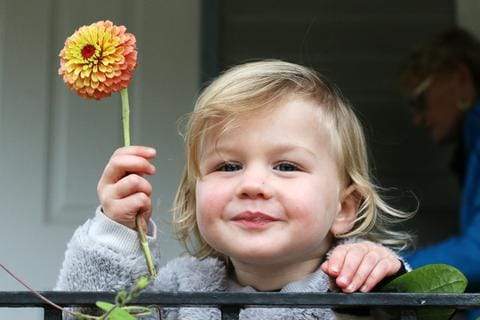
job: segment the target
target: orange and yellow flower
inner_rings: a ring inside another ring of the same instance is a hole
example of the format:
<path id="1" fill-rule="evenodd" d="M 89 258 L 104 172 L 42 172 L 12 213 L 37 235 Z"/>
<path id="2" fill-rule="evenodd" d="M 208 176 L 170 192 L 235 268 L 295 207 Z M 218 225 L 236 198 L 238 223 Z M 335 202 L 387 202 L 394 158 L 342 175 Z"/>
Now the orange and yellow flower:
<path id="1" fill-rule="evenodd" d="M 59 54 L 60 60 L 60 67 L 58 71 L 67 85 L 81 96 L 87 98 L 101 99 L 109 96 L 113 93 L 126 88 L 132 78 L 137 62 L 136 40 L 134 34 L 126 33 L 125 26 L 117 26 L 108 20 L 94 23 L 80 28 L 65 41 L 65 45 Z"/>

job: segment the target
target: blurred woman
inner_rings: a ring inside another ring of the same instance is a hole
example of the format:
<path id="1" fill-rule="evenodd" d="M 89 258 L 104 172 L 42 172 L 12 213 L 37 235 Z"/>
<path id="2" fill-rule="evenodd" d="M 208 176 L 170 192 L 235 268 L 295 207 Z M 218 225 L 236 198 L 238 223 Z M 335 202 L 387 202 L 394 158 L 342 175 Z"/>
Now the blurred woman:
<path id="1" fill-rule="evenodd" d="M 480 42 L 466 31 L 456 28 L 439 34 L 428 43 L 413 52 L 402 70 L 401 79 L 402 86 L 410 100 L 413 111 L 413 124 L 427 128 L 436 143 L 457 143 L 457 149 L 452 164 L 452 168 L 458 177 L 462 187 L 462 194 L 460 210 L 460 229 L 458 234 L 436 244 L 419 249 L 406 258 L 413 268 L 432 263 L 445 263 L 455 266 L 465 274 L 469 281 L 468 291 L 480 291 L 480 96 Z M 475 319 L 472 313 L 468 319 Z"/>

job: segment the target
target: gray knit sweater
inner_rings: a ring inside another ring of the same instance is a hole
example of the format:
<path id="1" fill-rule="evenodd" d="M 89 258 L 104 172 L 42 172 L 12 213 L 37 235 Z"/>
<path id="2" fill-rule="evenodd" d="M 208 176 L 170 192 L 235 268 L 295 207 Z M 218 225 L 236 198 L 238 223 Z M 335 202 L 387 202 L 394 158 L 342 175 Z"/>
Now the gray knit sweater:
<path id="1" fill-rule="evenodd" d="M 106 217 L 98 208 L 95 216 L 77 229 L 67 247 L 63 264 L 55 289 L 63 291 L 115 291 L 129 286 L 141 275 L 147 273 L 143 256 L 134 231 L 115 222 Z M 190 256 L 175 258 L 158 271 L 158 276 L 147 290 L 174 292 L 182 291 L 191 292 L 255 292 L 254 288 L 241 286 L 227 276 L 227 272 L 223 262 L 214 258 L 208 258 L 201 260 Z M 358 317 L 340 316 L 329 309 L 269 308 L 246 308 L 241 311 L 239 319 L 246 320 L 253 319 L 257 320 L 266 319 L 272 320 L 315 319 L 367 319 Z M 301 280 L 291 283 L 282 288 L 280 292 L 326 292 L 330 286 L 329 277 L 320 269 Z M 215 308 L 171 308 L 161 310 L 161 319 L 220 319 L 220 311 Z M 154 222 L 149 222 L 149 243 L 157 265 L 159 260 L 155 238 L 156 234 L 156 228 Z"/>

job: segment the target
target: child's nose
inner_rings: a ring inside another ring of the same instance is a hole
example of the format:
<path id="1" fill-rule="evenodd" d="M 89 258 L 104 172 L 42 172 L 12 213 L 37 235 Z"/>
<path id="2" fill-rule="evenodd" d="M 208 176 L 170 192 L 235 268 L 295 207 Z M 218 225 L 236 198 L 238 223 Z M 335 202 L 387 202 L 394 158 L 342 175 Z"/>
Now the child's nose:
<path id="1" fill-rule="evenodd" d="M 263 170 L 256 168 L 258 169 L 245 170 L 245 171 L 239 184 L 236 191 L 237 196 L 241 198 L 247 198 L 254 199 L 259 198 L 268 199 L 273 196 L 273 191 L 271 186 L 268 182 L 268 174 Z"/>

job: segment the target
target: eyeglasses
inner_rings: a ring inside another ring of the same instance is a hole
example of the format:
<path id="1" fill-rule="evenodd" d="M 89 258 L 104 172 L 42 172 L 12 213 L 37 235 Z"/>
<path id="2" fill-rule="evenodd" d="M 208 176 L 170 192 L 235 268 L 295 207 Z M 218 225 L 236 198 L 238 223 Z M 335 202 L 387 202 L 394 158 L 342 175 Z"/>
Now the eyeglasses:
<path id="1" fill-rule="evenodd" d="M 425 112 L 426 108 L 426 92 L 430 85 L 432 81 L 432 77 L 428 77 L 417 86 L 413 91 L 413 93 L 408 102 L 411 108 L 413 113 L 421 114 Z"/>

